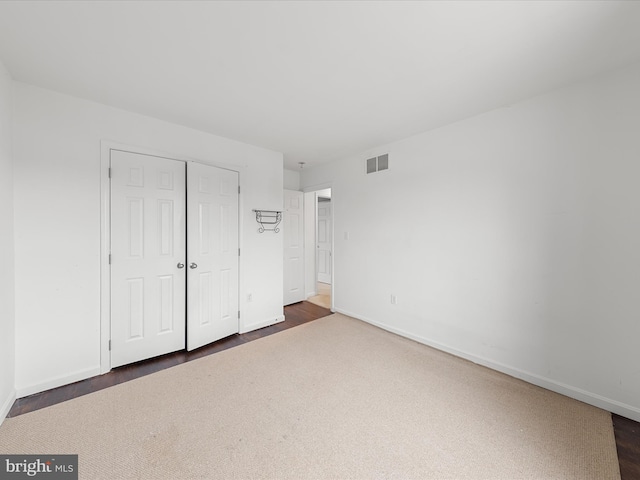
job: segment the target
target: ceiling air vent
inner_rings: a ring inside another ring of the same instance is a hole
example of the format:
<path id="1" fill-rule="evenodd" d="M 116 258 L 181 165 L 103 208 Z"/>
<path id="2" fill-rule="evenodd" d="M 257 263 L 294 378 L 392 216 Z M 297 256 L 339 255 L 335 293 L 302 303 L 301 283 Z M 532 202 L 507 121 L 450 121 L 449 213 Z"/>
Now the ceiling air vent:
<path id="1" fill-rule="evenodd" d="M 380 171 L 389 169 L 389 154 L 384 154 L 377 157 L 373 157 L 366 160 L 366 174 L 374 173 Z"/>

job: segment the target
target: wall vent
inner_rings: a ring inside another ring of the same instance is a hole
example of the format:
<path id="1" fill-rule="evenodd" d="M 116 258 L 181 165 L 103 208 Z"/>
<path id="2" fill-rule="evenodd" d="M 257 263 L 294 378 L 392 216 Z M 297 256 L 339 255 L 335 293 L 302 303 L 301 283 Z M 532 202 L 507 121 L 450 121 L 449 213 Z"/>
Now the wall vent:
<path id="1" fill-rule="evenodd" d="M 387 170 L 389 167 L 389 154 L 384 154 L 377 157 L 373 157 L 366 160 L 366 173 L 369 174 L 374 173 L 380 171 Z"/>

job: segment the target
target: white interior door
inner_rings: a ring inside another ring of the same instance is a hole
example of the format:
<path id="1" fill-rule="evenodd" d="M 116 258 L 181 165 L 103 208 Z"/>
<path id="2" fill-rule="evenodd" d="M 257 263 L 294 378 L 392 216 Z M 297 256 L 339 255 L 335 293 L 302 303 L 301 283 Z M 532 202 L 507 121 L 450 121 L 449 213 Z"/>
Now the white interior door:
<path id="1" fill-rule="evenodd" d="M 298 191 L 284 190 L 283 234 L 284 244 L 284 305 L 288 305 L 305 300 L 304 283 L 304 222 L 303 193 Z"/>
<path id="2" fill-rule="evenodd" d="M 191 162 L 187 165 L 188 279 L 187 330 L 187 349 L 191 350 L 238 332 L 239 328 L 238 280 L 239 272 L 238 193 L 239 178 L 237 172 Z"/>
<path id="3" fill-rule="evenodd" d="M 331 249 L 332 228 L 331 213 L 331 202 L 318 199 L 317 232 L 317 255 L 318 281 L 329 284 L 331 283 L 331 271 L 332 265 L 331 258 L 332 254 Z"/>
<path id="4" fill-rule="evenodd" d="M 110 159 L 111 169 L 111 366 L 115 367 L 181 349 L 185 347 L 186 250 L 185 163 L 151 156 L 112 150 Z"/>

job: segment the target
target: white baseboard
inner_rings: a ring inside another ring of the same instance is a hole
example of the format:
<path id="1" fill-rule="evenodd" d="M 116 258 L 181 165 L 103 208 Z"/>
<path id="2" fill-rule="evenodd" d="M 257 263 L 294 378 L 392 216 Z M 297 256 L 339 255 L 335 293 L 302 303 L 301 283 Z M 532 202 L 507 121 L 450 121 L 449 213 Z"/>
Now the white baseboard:
<path id="1" fill-rule="evenodd" d="M 357 314 L 336 308 L 336 312 L 365 322 L 399 335 L 472 362 L 525 381 L 532 384 L 617 414 L 640 422 L 640 409 L 636 407 L 566 384 L 557 381 L 472 354 L 454 348 L 388 325 L 367 318 Z"/>
<path id="2" fill-rule="evenodd" d="M 305 299 L 309 299 L 310 298 L 317 295 L 317 292 L 315 291 L 311 291 L 313 292 L 307 292 L 306 295 Z"/>
<path id="3" fill-rule="evenodd" d="M 244 326 L 240 329 L 239 333 L 241 334 L 246 333 L 278 323 L 283 322 L 285 319 L 284 315 L 280 315 L 274 319 L 273 318 L 269 319 L 259 322 Z"/>
<path id="4" fill-rule="evenodd" d="M 83 370 L 67 375 L 61 376 L 39 383 L 17 388 L 17 397 L 21 398 L 55 388 L 66 385 L 101 374 L 100 366 L 96 366 L 91 368 Z"/>
<path id="5" fill-rule="evenodd" d="M 16 399 L 16 392 L 14 388 L 5 400 L 0 407 L 0 426 L 4 420 L 7 416 L 14 403 Z"/>

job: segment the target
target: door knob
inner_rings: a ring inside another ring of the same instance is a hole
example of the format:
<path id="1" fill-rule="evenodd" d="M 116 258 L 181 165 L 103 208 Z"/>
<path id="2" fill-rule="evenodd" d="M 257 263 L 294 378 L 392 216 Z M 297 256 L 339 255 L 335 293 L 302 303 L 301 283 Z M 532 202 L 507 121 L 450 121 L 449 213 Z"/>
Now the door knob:
<path id="1" fill-rule="evenodd" d="M 177 266 L 178 269 L 180 269 L 184 268 L 185 264 L 184 266 L 184 263 L 178 263 Z"/>
<path id="2" fill-rule="evenodd" d="M 197 264 L 192 262 L 189 266 L 192 270 L 193 269 L 197 268 Z"/>

